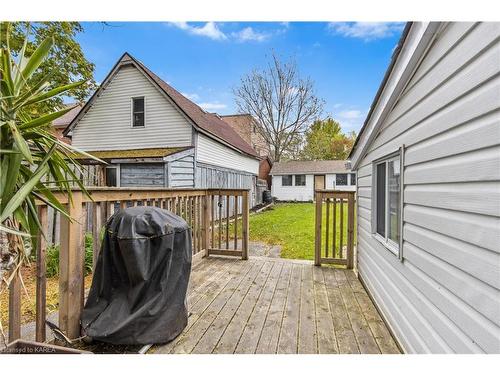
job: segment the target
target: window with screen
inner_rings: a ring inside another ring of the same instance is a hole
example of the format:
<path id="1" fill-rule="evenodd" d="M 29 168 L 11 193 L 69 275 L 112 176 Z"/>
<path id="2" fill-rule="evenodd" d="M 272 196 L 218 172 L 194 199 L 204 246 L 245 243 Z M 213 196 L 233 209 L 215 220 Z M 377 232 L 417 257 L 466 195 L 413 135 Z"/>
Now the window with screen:
<path id="1" fill-rule="evenodd" d="M 305 186 L 306 184 L 306 176 L 304 175 L 295 175 L 295 186 Z"/>
<path id="2" fill-rule="evenodd" d="M 350 184 L 352 185 L 356 185 L 356 175 L 355 173 L 351 173 L 350 176 Z"/>
<path id="3" fill-rule="evenodd" d="M 336 175 L 335 179 L 336 185 L 347 185 L 347 174 L 336 174 Z"/>
<path id="4" fill-rule="evenodd" d="M 132 117 L 133 121 L 132 126 L 135 127 L 144 127 L 145 125 L 145 104 L 144 97 L 140 97 L 136 98 L 133 98 L 132 101 L 133 112 Z"/>
<path id="5" fill-rule="evenodd" d="M 292 186 L 292 175 L 283 175 L 282 178 L 282 186 Z"/>
<path id="6" fill-rule="evenodd" d="M 401 194 L 400 176 L 401 160 L 399 155 L 379 162 L 375 166 L 376 191 L 375 202 L 376 233 L 380 236 L 379 239 L 388 244 L 390 249 L 394 249 L 398 252 L 400 238 Z"/>

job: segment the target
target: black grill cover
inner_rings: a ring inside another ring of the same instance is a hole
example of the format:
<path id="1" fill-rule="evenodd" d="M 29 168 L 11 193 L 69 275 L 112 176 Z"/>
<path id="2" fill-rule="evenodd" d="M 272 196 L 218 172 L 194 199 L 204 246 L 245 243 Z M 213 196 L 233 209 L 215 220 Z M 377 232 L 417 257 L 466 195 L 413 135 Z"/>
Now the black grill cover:
<path id="1" fill-rule="evenodd" d="M 151 344 L 168 342 L 180 334 L 187 324 L 187 310 L 186 295 L 191 267 L 192 249 L 190 228 L 184 220 L 168 211 L 154 207 L 131 207 L 117 212 L 108 220 L 90 291 L 82 315 L 82 326 L 85 334 L 97 340 L 114 344 Z"/>

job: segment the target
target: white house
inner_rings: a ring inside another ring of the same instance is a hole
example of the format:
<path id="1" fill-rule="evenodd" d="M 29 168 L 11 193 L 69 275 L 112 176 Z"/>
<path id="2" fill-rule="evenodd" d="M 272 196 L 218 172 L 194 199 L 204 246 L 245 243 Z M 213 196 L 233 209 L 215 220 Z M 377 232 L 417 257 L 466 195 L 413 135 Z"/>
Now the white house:
<path id="1" fill-rule="evenodd" d="M 311 201 L 314 197 L 314 190 L 319 189 L 349 190 L 355 191 L 355 173 L 351 173 L 347 160 L 323 160 L 321 161 L 291 161 L 274 163 L 270 172 L 272 179 L 272 196 L 281 201 Z"/>
<path id="2" fill-rule="evenodd" d="M 357 268 L 361 279 L 404 350 L 411 353 L 500 353 L 500 23 L 435 23 L 408 23 L 350 157 L 353 170 L 357 171 Z"/>
<path id="3" fill-rule="evenodd" d="M 73 145 L 110 163 L 106 168 L 106 185 L 111 186 L 131 187 L 146 186 L 212 188 L 251 188 L 253 193 L 259 169 L 259 159 L 253 148 L 242 139 L 229 125 L 214 114 L 206 112 L 162 80 L 136 59 L 125 53 L 119 60 L 97 90 L 64 131 L 64 135 L 71 137 Z"/>

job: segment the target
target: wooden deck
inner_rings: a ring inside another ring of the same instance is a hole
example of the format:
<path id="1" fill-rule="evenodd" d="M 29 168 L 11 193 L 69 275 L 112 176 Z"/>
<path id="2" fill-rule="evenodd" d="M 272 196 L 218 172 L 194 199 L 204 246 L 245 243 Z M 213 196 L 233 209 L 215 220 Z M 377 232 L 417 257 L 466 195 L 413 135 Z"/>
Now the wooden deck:
<path id="1" fill-rule="evenodd" d="M 170 343 L 151 349 L 156 353 L 349 353 L 399 353 L 399 350 L 385 325 L 353 271 L 336 269 L 329 267 L 314 267 L 311 262 L 254 257 L 246 261 L 237 259 L 211 257 L 200 261 L 193 267 L 188 295 L 188 303 L 190 314 L 188 325 L 182 334 Z"/>

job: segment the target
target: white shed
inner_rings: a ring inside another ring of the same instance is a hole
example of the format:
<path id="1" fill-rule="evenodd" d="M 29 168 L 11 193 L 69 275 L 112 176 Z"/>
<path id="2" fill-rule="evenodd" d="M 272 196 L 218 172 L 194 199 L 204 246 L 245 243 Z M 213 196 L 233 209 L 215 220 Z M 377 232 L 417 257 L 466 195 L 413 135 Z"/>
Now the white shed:
<path id="1" fill-rule="evenodd" d="M 353 169 L 357 171 L 357 255 L 359 276 L 404 350 L 411 353 L 500 353 L 500 23 L 429 23 L 408 23 L 350 157 Z"/>
<path id="2" fill-rule="evenodd" d="M 281 201 L 312 201 L 314 197 L 314 190 L 319 189 L 347 190 L 354 191 L 356 179 L 355 174 L 350 172 L 349 163 L 345 160 L 323 160 L 319 161 L 291 161 L 274 163 L 270 173 L 272 177 L 272 196 Z"/>

